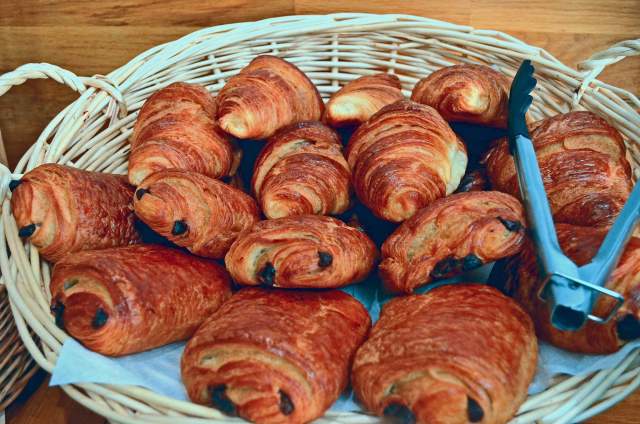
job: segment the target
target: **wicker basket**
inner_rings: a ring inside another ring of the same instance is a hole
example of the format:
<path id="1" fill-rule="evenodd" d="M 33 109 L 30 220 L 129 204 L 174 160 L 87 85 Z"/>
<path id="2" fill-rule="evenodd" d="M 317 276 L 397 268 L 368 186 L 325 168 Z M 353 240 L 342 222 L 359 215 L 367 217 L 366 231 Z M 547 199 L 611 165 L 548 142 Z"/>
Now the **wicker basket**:
<path id="1" fill-rule="evenodd" d="M 224 25 L 200 30 L 178 40 L 149 50 L 107 76 L 79 77 L 70 72 L 49 64 L 28 64 L 0 77 L 0 94 L 30 78 L 52 78 L 79 92 L 81 96 L 55 117 L 20 161 L 13 174 L 4 167 L 0 187 L 3 202 L 0 235 L 7 242 L 0 245 L 0 264 L 11 301 L 18 330 L 28 350 L 42 368 L 51 372 L 66 334 L 55 325 L 49 309 L 50 266 L 40 259 L 36 250 L 20 240 L 10 209 L 7 190 L 8 181 L 44 162 L 64 163 L 90 170 L 123 173 L 127 171 L 128 141 L 138 110 L 150 94 L 176 80 L 204 84 L 214 93 L 256 55 L 266 53 L 278 55 L 298 65 L 314 82 L 325 98 L 337 90 L 341 85 L 359 76 L 382 70 L 398 74 L 407 94 L 418 79 L 438 68 L 460 62 L 490 64 L 508 75 L 513 75 L 522 58 L 530 58 L 535 64 L 539 83 L 531 113 L 536 119 L 579 108 L 591 110 L 605 117 L 624 134 L 632 156 L 636 179 L 639 174 L 640 100 L 629 92 L 600 82 L 596 78 L 605 66 L 640 52 L 640 40 L 620 43 L 580 64 L 577 70 L 567 67 L 548 53 L 503 33 L 457 25 L 420 17 L 400 15 L 336 14 L 324 16 L 292 16 L 247 23 Z M 640 350 L 634 350 L 618 367 L 587 375 L 559 379 L 546 391 L 531 397 L 523 404 L 514 421 L 520 423 L 538 421 L 564 423 L 581 421 L 610 407 L 640 386 Z M 221 422 L 229 420 L 214 409 L 168 398 L 139 387 L 80 384 L 62 387 L 69 395 L 85 406 L 115 422 L 132 423 Z M 328 413 L 320 422 L 362 423 L 377 422 L 377 418 L 355 413 Z M 37 342 L 30 329 L 38 336 Z"/>

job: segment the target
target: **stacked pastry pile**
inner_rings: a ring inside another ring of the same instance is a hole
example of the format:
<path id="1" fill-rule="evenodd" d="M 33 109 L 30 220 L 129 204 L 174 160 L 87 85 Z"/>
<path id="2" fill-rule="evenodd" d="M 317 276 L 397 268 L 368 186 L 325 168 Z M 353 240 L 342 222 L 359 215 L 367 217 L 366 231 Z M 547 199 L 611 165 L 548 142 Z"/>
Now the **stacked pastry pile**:
<path id="1" fill-rule="evenodd" d="M 536 295 L 540 284 L 517 186 L 514 164 L 503 139 L 490 146 L 465 145 L 448 124 L 454 122 L 505 128 L 509 79 L 487 66 L 460 65 L 439 70 L 416 84 L 410 99 L 404 99 L 398 77 L 381 73 L 352 81 L 331 97 L 326 106 L 311 81 L 296 66 L 273 56 L 259 56 L 227 83 L 215 99 L 202 87 L 176 82 L 151 96 L 140 110 L 132 137 L 128 177 L 95 173 L 53 164 L 42 165 L 11 184 L 13 212 L 22 236 L 29 239 L 44 257 L 55 264 L 50 285 L 55 322 L 91 350 L 108 355 L 125 355 L 188 339 L 181 364 L 183 381 L 192 400 L 258 423 L 307 422 L 323 415 L 350 382 L 365 409 L 410 423 L 507 422 L 524 400 L 536 367 L 537 335 L 564 348 L 582 352 L 612 352 L 630 339 L 640 337 L 640 239 L 633 239 L 608 284 L 628 299 L 613 321 L 605 326 L 590 325 L 575 333 L 559 333 L 549 325 L 545 308 Z M 629 193 L 632 182 L 621 135 L 602 119 L 588 112 L 575 112 L 532 123 L 532 134 L 563 248 L 579 263 L 589 261 Z M 373 329 L 367 311 L 357 300 L 336 288 L 362 281 L 375 270 L 379 251 L 368 235 L 386 220 L 396 227 L 382 245 L 379 272 L 386 289 L 400 295 L 386 305 Z M 472 283 L 443 286 L 420 296 L 411 293 L 418 287 L 498 260 L 504 274 L 495 280 L 514 300 L 488 285 Z M 263 148 L 252 166 L 251 194 L 245 193 L 237 171 L 242 158 L 239 143 Z M 354 130 L 344 149 L 336 128 Z M 151 229 L 162 243 L 150 245 L 142 232 Z M 481 160 L 470 159 L 467 151 L 486 150 Z M 596 308 L 601 315 L 613 306 L 602 300 Z"/>

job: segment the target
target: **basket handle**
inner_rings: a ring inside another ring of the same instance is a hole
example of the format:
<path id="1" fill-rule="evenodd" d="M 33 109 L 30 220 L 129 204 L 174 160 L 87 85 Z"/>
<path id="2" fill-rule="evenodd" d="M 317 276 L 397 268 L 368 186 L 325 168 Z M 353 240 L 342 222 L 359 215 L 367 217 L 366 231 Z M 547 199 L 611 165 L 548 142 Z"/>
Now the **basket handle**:
<path id="1" fill-rule="evenodd" d="M 605 50 L 597 52 L 587 59 L 578 63 L 577 69 L 586 73 L 581 84 L 574 97 L 573 106 L 578 104 L 589 84 L 594 81 L 607 66 L 618 62 L 627 57 L 640 55 L 640 39 L 635 39 L 631 40 L 627 40 L 617 43 Z"/>

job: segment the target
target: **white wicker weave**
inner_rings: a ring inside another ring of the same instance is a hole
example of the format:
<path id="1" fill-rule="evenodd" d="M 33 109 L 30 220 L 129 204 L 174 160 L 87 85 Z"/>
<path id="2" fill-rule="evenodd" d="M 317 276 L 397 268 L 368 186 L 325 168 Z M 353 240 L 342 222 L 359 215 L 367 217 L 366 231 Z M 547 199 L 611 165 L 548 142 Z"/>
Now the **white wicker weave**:
<path id="1" fill-rule="evenodd" d="M 398 15 L 335 14 L 323 16 L 293 16 L 207 28 L 147 51 L 108 75 L 82 78 L 56 66 L 45 64 L 28 64 L 0 77 L 0 96 L 12 86 L 33 78 L 51 78 L 79 92 L 81 96 L 54 118 L 20 161 L 13 173 L 1 168 L 0 195 L 3 199 L 0 233 L 0 264 L 10 297 L 18 329 L 27 348 L 41 367 L 51 373 L 66 334 L 55 325 L 49 309 L 50 268 L 33 247 L 21 241 L 9 205 L 8 181 L 44 162 L 56 162 L 96 171 L 126 173 L 129 148 L 128 141 L 139 108 L 150 94 L 174 81 L 185 81 L 204 84 L 214 93 L 256 55 L 266 53 L 278 55 L 298 65 L 314 82 L 323 96 L 327 97 L 347 81 L 382 70 L 397 74 L 407 94 L 418 79 L 438 68 L 455 63 L 487 63 L 512 76 L 521 60 L 527 58 L 533 61 L 539 83 L 531 113 L 535 119 L 575 109 L 589 109 L 605 117 L 624 134 L 632 157 L 636 178 L 640 173 L 640 101 L 634 94 L 596 80 L 597 75 L 607 66 L 627 56 L 640 54 L 640 40 L 623 42 L 582 62 L 577 70 L 567 67 L 545 51 L 500 32 L 472 28 L 415 16 Z M 523 404 L 513 422 L 522 423 L 535 421 L 565 423 L 581 421 L 610 407 L 640 386 L 640 350 L 634 350 L 619 366 L 588 375 L 560 379 L 546 391 L 531 397 Z M 226 422 L 230 420 L 213 409 L 168 398 L 138 387 L 80 384 L 62 387 L 69 395 L 85 406 L 115 422 L 132 423 L 178 423 Z M 320 422 L 362 423 L 377 422 L 377 418 L 355 413 L 328 413 Z M 30 328 L 39 339 L 34 341 Z"/>

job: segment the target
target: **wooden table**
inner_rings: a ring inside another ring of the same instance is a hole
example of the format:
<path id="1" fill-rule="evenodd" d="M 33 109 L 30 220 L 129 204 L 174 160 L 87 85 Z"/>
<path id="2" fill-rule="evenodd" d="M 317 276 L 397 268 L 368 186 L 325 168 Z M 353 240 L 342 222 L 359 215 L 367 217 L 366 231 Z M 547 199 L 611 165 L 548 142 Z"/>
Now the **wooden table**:
<path id="1" fill-rule="evenodd" d="M 79 75 L 104 74 L 123 64 L 140 52 L 206 26 L 293 14 L 321 14 L 335 12 L 403 13 L 420 15 L 476 27 L 504 31 L 545 49 L 570 66 L 619 41 L 640 37 L 640 0 L 531 0 L 520 2 L 509 0 L 449 0 L 445 1 L 401 0 L 220 0 L 102 0 L 98 1 L 2 0 L 0 4 L 0 74 L 28 62 L 50 62 L 71 70 Z M 49 120 L 76 97 L 75 93 L 50 81 L 32 81 L 13 89 L 0 99 L 0 124 L 9 162 L 12 166 L 33 142 Z M 104 420 L 75 403 L 58 389 L 46 387 L 42 373 L 34 382 L 30 395 L 24 396 L 7 412 L 8 423 L 100 423 Z M 640 60 L 633 57 L 611 67 L 600 76 L 603 80 L 636 93 L 640 92 Z M 636 392 L 622 403 L 591 421 L 595 423 L 640 423 L 640 393 Z"/>

